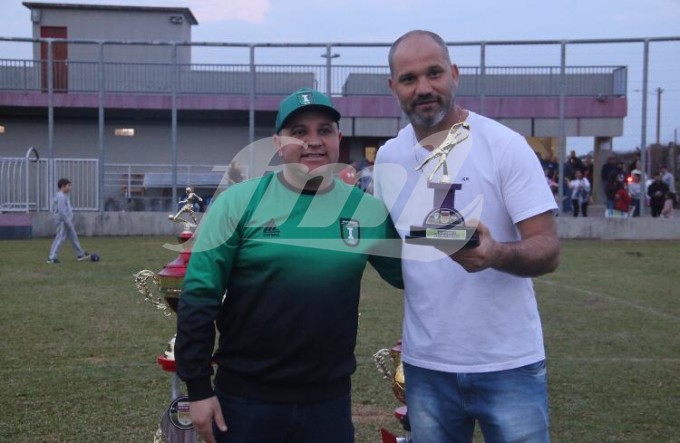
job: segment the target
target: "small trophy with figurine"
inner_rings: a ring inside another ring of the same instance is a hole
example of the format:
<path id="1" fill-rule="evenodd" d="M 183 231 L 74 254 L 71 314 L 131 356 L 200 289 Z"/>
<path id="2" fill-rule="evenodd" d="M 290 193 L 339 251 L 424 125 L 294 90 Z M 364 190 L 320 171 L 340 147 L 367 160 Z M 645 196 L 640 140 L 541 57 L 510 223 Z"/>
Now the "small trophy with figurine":
<path id="1" fill-rule="evenodd" d="M 452 250 L 459 248 L 473 248 L 479 245 L 479 240 L 475 227 L 466 227 L 463 215 L 454 208 L 455 198 L 455 192 L 461 189 L 461 185 L 452 183 L 448 169 L 447 158 L 454 148 L 469 137 L 470 127 L 465 121 L 452 126 L 442 144 L 433 150 L 415 169 L 421 171 L 431 162 L 436 164 L 428 177 L 428 187 L 434 190 L 434 199 L 433 208 L 426 216 L 421 226 L 411 226 L 409 234 L 405 239 L 406 243 L 424 245 L 453 246 Z M 438 182 L 434 177 L 441 168 L 442 174 Z"/>

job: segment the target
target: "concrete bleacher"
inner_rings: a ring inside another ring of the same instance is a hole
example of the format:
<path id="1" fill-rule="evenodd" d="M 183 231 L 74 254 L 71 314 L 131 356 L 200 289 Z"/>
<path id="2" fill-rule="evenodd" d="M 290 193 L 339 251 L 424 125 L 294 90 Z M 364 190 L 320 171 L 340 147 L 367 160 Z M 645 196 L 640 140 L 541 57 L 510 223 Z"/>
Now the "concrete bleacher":
<path id="1" fill-rule="evenodd" d="M 388 74 L 365 73 L 349 73 L 343 85 L 342 92 L 344 96 L 361 96 L 372 95 L 379 96 L 392 95 L 388 85 Z M 462 96 L 474 95 L 477 88 L 476 77 L 460 77 L 457 95 Z"/>
<path id="2" fill-rule="evenodd" d="M 390 95 L 391 93 L 388 86 L 388 74 L 358 73 L 350 73 L 345 81 L 343 85 L 342 92 L 344 96 L 380 95 Z"/>
<path id="3" fill-rule="evenodd" d="M 216 72 L 193 70 L 182 75 L 181 87 L 183 93 L 190 94 L 249 94 L 253 80 L 250 72 Z M 313 88 L 317 86 L 314 72 L 258 72 L 255 77 L 255 94 L 272 95 L 286 95 L 293 91 L 303 87 Z"/>
<path id="4" fill-rule="evenodd" d="M 482 92 L 489 96 L 556 96 L 560 94 L 559 76 L 553 76 L 540 73 L 523 73 L 513 74 L 508 72 L 496 73 L 488 73 L 482 77 L 479 73 L 461 72 L 456 96 L 479 96 Z M 609 73 L 571 73 L 565 75 L 565 94 L 572 96 L 623 96 L 618 80 L 621 73 L 617 70 Z M 342 90 L 344 96 L 353 96 L 374 95 L 378 96 L 391 95 L 387 80 L 390 74 L 384 73 L 349 73 L 343 85 Z"/>

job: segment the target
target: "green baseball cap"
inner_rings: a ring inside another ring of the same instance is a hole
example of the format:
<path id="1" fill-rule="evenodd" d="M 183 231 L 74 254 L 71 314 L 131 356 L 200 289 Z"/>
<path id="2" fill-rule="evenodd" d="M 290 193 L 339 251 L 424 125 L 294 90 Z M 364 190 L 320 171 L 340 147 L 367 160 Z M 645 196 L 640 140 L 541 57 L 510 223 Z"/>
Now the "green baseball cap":
<path id="1" fill-rule="evenodd" d="M 327 112 L 337 122 L 341 117 L 340 113 L 334 108 L 330 98 L 326 95 L 316 90 L 308 88 L 301 88 L 282 100 L 279 106 L 275 126 L 275 132 L 278 133 L 284 126 L 287 120 L 296 113 L 302 110 L 317 110 Z"/>

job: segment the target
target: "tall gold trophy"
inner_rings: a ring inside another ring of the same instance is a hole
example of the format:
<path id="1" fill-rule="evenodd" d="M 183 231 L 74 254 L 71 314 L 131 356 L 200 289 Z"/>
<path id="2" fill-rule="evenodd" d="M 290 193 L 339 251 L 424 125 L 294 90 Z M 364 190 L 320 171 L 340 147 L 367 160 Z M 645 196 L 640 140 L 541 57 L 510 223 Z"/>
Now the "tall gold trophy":
<path id="1" fill-rule="evenodd" d="M 145 301 L 149 302 L 168 317 L 177 312 L 178 305 L 183 283 L 191 252 L 190 248 L 184 248 L 174 260 L 164 266 L 162 270 L 157 273 L 149 270 L 142 270 L 135 274 L 135 285 L 140 293 L 144 296 Z M 164 369 L 174 371 L 174 336 L 168 343 L 167 348 L 159 362 Z M 185 244 L 193 235 L 193 229 L 197 225 L 181 220 L 184 228 L 178 236 L 178 243 Z M 161 297 L 155 296 L 152 289 L 149 285 L 150 280 L 160 293 Z M 177 222 L 177 218 L 171 220 Z"/>
<path id="2" fill-rule="evenodd" d="M 435 162 L 434 168 L 428 177 L 428 187 L 434 189 L 434 201 L 433 208 L 426 216 L 422 226 L 411 226 L 410 232 L 405 239 L 406 243 L 428 245 L 449 246 L 452 252 L 462 247 L 473 248 L 479 245 L 479 239 L 474 227 L 466 227 L 463 215 L 454 208 L 455 198 L 455 192 L 461 189 L 461 185 L 452 183 L 448 172 L 447 158 L 453 149 L 469 137 L 470 127 L 465 121 L 452 126 L 442 144 L 431 152 L 416 169 L 422 171 L 427 164 Z M 439 181 L 435 181 L 435 175 L 442 168 L 442 174 Z"/>
<path id="3" fill-rule="evenodd" d="M 149 270 L 142 270 L 135 274 L 135 286 L 145 299 L 162 312 L 167 317 L 177 312 L 179 300 L 186 270 L 191 254 L 190 248 L 186 245 L 193 235 L 193 231 L 196 226 L 193 210 L 190 214 L 192 221 L 185 220 L 181 216 L 185 211 L 180 210 L 179 214 L 168 216 L 169 220 L 183 225 L 183 229 L 178 236 L 178 242 L 185 246 L 176 258 L 164 266 L 162 270 L 157 273 Z M 163 370 L 173 373 L 172 384 L 172 401 L 160 421 L 159 427 L 154 436 L 154 443 L 195 443 L 200 442 L 198 435 L 195 431 L 190 417 L 188 397 L 182 394 L 180 389 L 181 383 L 179 378 L 175 372 L 176 368 L 174 353 L 175 336 L 168 343 L 165 351 L 157 357 L 157 361 Z M 156 296 L 149 282 L 153 284 L 161 296 Z"/>

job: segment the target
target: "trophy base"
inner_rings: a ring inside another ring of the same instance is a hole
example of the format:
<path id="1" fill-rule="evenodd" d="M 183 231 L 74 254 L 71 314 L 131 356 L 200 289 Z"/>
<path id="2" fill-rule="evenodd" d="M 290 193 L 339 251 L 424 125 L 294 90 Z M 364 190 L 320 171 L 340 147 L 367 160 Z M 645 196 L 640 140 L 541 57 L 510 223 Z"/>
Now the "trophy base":
<path id="1" fill-rule="evenodd" d="M 154 438 L 154 443 L 195 443 L 202 440 L 200 440 L 191 420 L 188 397 L 185 394 L 174 399 L 161 418 L 158 430 Z"/>
<path id="2" fill-rule="evenodd" d="M 449 247 L 455 247 L 469 249 L 476 248 L 480 242 L 478 234 L 475 228 L 461 227 L 421 227 L 411 226 L 410 234 L 405 237 L 405 242 L 410 244 Z"/>

